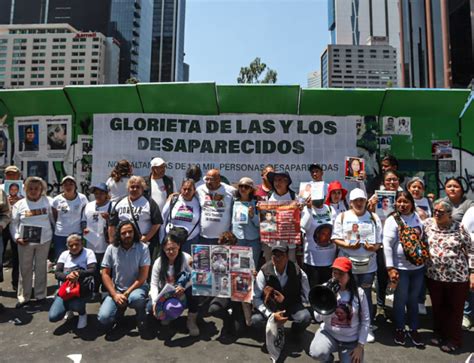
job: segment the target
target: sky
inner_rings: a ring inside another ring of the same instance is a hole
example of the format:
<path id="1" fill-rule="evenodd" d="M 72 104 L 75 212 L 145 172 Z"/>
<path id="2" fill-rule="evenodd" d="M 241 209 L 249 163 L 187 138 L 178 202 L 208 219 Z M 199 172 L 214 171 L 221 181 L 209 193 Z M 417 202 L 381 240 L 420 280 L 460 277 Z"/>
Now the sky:
<path id="1" fill-rule="evenodd" d="M 185 62 L 190 65 L 190 82 L 213 81 L 219 84 L 235 84 L 241 67 L 249 65 L 256 56 L 278 73 L 277 84 L 286 84 L 307 86 L 307 74 L 320 68 L 320 56 L 329 41 L 329 33 L 327 29 L 327 0 L 186 0 L 185 46 Z"/>

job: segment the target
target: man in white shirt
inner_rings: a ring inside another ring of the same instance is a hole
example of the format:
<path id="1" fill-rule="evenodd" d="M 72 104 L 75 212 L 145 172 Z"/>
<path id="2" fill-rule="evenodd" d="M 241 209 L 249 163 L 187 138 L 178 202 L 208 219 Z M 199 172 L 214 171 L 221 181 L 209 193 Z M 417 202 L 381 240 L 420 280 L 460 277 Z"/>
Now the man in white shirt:
<path id="1" fill-rule="evenodd" d="M 151 169 L 151 173 L 149 177 L 145 179 L 147 184 L 147 192 L 148 196 L 156 202 L 162 211 L 167 200 L 168 196 L 176 190 L 176 186 L 172 177 L 165 175 L 166 171 L 166 162 L 162 158 L 156 157 L 151 160 L 150 165 Z"/>

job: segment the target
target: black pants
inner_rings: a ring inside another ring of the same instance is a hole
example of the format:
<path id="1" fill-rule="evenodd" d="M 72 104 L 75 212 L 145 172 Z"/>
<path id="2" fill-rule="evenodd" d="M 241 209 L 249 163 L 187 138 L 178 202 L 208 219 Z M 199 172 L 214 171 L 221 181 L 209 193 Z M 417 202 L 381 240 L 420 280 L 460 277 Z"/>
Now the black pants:
<path id="1" fill-rule="evenodd" d="M 94 277 L 94 292 L 99 292 L 99 290 L 105 292 L 106 290 L 102 283 L 101 272 L 101 264 L 105 253 L 95 253 L 97 264 L 96 271 Z"/>
<path id="2" fill-rule="evenodd" d="M 11 280 L 12 286 L 16 289 L 18 285 L 19 273 L 19 267 L 18 250 L 17 243 L 13 241 L 13 239 L 10 233 L 8 226 L 3 229 L 2 235 L 4 246 L 4 255 L 7 248 L 8 243 L 10 240 L 11 250 L 12 252 L 11 257 L 12 271 Z M 3 281 L 3 256 L 1 256 L 0 267 L 1 280 Z"/>
<path id="3" fill-rule="evenodd" d="M 322 284 L 328 281 L 332 276 L 332 270 L 331 266 L 315 266 L 304 264 L 303 269 L 307 275 L 309 280 L 310 288 L 314 287 L 314 286 Z"/>
<path id="4" fill-rule="evenodd" d="M 211 315 L 218 318 L 223 320 L 223 329 L 228 331 L 233 329 L 233 323 L 237 322 L 241 324 L 240 326 L 245 326 L 245 319 L 244 314 L 242 308 L 242 303 L 233 301 L 229 298 L 224 298 L 216 297 L 211 300 L 208 311 Z M 229 314 L 228 310 L 231 306 L 232 310 L 232 314 Z"/>
<path id="5" fill-rule="evenodd" d="M 377 265 L 377 282 L 376 286 L 377 290 L 377 306 L 385 307 L 386 290 L 388 283 L 388 275 L 385 260 L 384 252 L 382 248 L 376 251 Z"/>

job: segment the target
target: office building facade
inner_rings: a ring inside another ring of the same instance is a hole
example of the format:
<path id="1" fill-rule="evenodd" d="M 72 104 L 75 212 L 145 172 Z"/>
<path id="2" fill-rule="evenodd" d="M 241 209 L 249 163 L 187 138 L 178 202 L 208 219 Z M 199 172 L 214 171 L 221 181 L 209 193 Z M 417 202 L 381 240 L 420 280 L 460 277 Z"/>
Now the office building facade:
<path id="1" fill-rule="evenodd" d="M 35 24 L 31 25 L 0 25 L 0 88 L 47 87 L 59 87 L 67 85 L 92 85 L 117 83 L 118 77 L 119 46 L 115 40 L 96 32 L 81 32 L 67 24 Z"/>
<path id="2" fill-rule="evenodd" d="M 310 72 L 307 77 L 307 87 L 310 88 L 321 88 L 321 72 L 317 71 L 312 71 L 314 72 Z"/>

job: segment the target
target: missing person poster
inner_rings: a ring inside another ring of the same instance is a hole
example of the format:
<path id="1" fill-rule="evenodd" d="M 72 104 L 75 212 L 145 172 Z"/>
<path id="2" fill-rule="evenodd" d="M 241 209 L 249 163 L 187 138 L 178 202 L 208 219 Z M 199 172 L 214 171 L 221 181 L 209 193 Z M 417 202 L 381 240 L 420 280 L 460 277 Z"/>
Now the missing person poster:
<path id="1" fill-rule="evenodd" d="M 294 201 L 276 201 L 274 202 L 259 202 L 257 206 L 259 210 L 260 219 L 260 226 L 261 242 L 269 244 L 279 241 L 286 242 L 289 244 L 301 244 L 300 223 L 300 210 L 298 204 Z"/>
<path id="2" fill-rule="evenodd" d="M 432 140 L 432 157 L 435 159 L 448 159 L 453 157 L 452 141 L 450 140 Z"/>
<path id="3" fill-rule="evenodd" d="M 396 191 L 391 191 L 377 190 L 376 192 L 377 198 L 376 213 L 380 218 L 382 222 L 394 211 L 395 199 Z"/>
<path id="4" fill-rule="evenodd" d="M 356 157 L 346 157 L 345 162 L 345 178 L 346 180 L 355 181 L 357 182 L 363 180 L 363 176 L 365 172 L 365 164 L 364 159 Z"/>
<path id="5" fill-rule="evenodd" d="M 253 276 L 252 272 L 254 269 L 252 251 L 251 247 L 215 245 L 217 246 L 201 245 L 192 245 L 193 264 L 192 279 L 191 278 L 193 295 L 206 296 L 215 296 L 219 297 L 230 298 L 235 301 L 251 302 L 253 287 Z"/>

